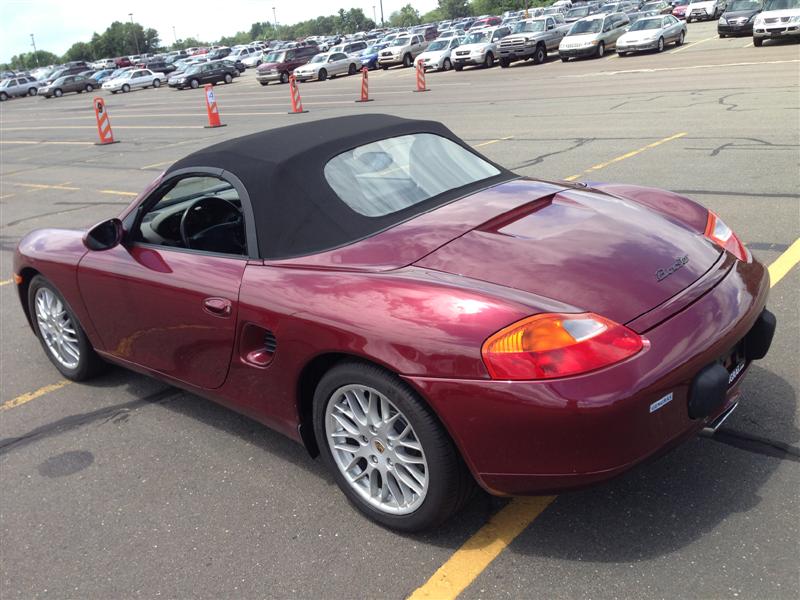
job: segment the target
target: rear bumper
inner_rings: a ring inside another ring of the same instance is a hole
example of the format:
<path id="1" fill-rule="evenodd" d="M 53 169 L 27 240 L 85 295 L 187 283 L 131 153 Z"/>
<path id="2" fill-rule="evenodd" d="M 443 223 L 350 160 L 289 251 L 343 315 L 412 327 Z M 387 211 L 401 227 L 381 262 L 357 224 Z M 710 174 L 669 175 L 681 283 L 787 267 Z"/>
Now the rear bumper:
<path id="1" fill-rule="evenodd" d="M 750 21 L 744 24 L 738 25 L 729 23 L 724 25 L 718 22 L 717 30 L 718 34 L 729 35 L 751 35 L 753 31 L 753 22 Z"/>
<path id="2" fill-rule="evenodd" d="M 749 332 L 769 326 L 760 325 L 770 284 L 766 269 L 757 262 L 737 263 L 726 276 L 702 297 L 643 334 L 649 341 L 649 347 L 628 361 L 591 374 L 550 381 L 520 382 L 479 380 L 452 380 L 412 377 L 406 378 L 430 403 L 451 434 L 479 483 L 489 492 L 497 494 L 536 494 L 586 486 L 612 477 L 653 456 L 660 454 L 699 432 L 738 400 L 740 383 L 750 363 L 750 359 L 731 368 L 737 372 L 718 397 L 698 401 L 719 380 L 697 384 L 698 375 L 730 354 L 734 348 L 745 346 L 753 359 L 762 357 L 771 342 L 771 331 L 747 337 Z M 690 414 L 690 400 L 693 405 L 694 419 Z"/>
<path id="3" fill-rule="evenodd" d="M 281 76 L 281 72 L 269 72 L 267 73 L 258 73 L 256 76 L 256 80 L 259 82 L 270 82 L 279 81 Z"/>
<path id="4" fill-rule="evenodd" d="M 595 56 L 597 53 L 597 45 L 580 48 L 566 49 L 559 48 L 559 55 L 562 57 L 573 58 L 577 58 Z"/>

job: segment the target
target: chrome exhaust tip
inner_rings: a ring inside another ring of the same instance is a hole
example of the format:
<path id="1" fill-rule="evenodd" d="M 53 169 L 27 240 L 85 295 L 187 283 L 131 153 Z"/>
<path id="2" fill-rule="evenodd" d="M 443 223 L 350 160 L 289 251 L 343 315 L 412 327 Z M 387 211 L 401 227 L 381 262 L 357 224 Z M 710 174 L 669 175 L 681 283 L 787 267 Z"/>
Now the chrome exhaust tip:
<path id="1" fill-rule="evenodd" d="M 721 414 L 713 421 L 709 423 L 701 430 L 699 435 L 706 437 L 711 437 L 735 410 L 738 406 L 738 400 L 732 404 Z"/>

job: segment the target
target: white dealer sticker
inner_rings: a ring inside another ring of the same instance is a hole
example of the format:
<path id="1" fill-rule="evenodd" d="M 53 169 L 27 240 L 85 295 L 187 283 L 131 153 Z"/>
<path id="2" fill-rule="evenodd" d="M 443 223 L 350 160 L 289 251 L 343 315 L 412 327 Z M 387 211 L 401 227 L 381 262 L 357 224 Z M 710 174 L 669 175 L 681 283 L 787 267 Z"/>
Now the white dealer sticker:
<path id="1" fill-rule="evenodd" d="M 673 397 L 673 393 L 671 392 L 660 399 L 650 405 L 650 414 L 661 408 L 665 405 L 672 401 Z"/>

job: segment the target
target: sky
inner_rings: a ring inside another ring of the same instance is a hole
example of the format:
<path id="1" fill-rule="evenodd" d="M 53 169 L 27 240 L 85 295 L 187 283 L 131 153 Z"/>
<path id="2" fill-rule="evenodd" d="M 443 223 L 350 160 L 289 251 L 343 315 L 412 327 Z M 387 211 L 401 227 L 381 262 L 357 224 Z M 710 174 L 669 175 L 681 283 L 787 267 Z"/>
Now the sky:
<path id="1" fill-rule="evenodd" d="M 151 27 L 157 30 L 163 43 L 174 42 L 173 26 L 178 39 L 191 36 L 210 41 L 243 30 L 248 30 L 253 22 L 273 20 L 273 6 L 280 24 L 289 24 L 327 14 L 334 14 L 341 8 L 361 8 L 368 17 L 373 17 L 373 5 L 380 20 L 380 0 L 225 0 L 221 3 L 210 0 L 181 1 L 171 0 L 139 0 L 122 2 L 117 0 L 3 0 L 0 10 L 0 62 L 8 62 L 13 55 L 32 50 L 30 34 L 34 34 L 37 49 L 47 50 L 61 55 L 76 41 L 88 42 L 94 32 L 102 33 L 111 22 L 129 20 L 128 13 L 133 12 L 133 19 L 146 28 Z M 438 7 L 437 0 L 410 0 L 420 14 Z M 384 15 L 388 19 L 389 14 L 409 2 L 408 0 L 383 0 Z"/>

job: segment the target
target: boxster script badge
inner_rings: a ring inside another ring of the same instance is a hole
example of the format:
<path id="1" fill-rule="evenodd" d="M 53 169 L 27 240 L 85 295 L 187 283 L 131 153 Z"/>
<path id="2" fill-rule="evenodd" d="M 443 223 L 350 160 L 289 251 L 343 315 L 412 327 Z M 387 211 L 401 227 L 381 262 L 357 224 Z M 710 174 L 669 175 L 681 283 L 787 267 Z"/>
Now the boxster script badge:
<path id="1" fill-rule="evenodd" d="M 655 273 L 657 281 L 661 281 L 673 273 L 681 268 L 689 262 L 689 258 L 688 255 L 683 255 L 685 256 L 675 258 L 674 263 L 667 268 L 658 269 Z"/>

